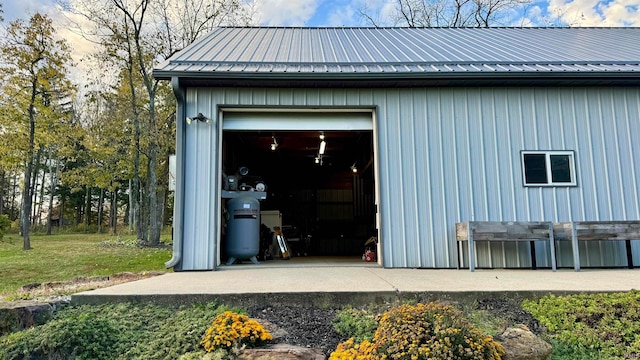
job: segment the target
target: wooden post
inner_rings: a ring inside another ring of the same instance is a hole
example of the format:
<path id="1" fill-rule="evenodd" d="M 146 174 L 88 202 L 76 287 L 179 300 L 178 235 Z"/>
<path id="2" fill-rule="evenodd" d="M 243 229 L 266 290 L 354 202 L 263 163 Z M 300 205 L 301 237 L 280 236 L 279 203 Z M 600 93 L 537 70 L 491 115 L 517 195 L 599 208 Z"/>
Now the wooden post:
<path id="1" fill-rule="evenodd" d="M 574 268 L 576 272 L 580 271 L 580 261 L 579 257 L 578 238 L 576 226 L 576 222 L 571 222 L 571 233 L 572 247 L 574 263 Z"/>
<path id="2" fill-rule="evenodd" d="M 549 221 L 549 237 L 550 247 L 551 261 L 552 271 L 556 273 L 557 267 L 556 261 L 555 242 L 553 228 L 553 223 Z"/>
<path id="3" fill-rule="evenodd" d="M 475 249 L 473 236 L 474 232 L 474 229 L 473 222 L 469 222 L 468 229 L 469 254 L 469 268 L 471 272 L 475 272 Z"/>
<path id="4" fill-rule="evenodd" d="M 627 239 L 626 241 L 625 239 L 625 245 L 627 257 L 628 267 L 630 269 L 634 269 L 633 259 L 632 255 L 631 240 Z"/>

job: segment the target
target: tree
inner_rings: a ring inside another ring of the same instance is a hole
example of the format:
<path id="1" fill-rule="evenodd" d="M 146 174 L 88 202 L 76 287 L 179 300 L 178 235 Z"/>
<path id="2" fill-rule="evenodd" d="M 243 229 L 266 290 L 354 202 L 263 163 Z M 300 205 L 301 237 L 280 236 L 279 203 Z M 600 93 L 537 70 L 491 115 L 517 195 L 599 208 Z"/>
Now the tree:
<path id="1" fill-rule="evenodd" d="M 368 24 L 376 27 L 383 26 L 436 27 L 479 27 L 502 26 L 510 25 L 509 20 L 510 10 L 522 8 L 532 0 L 393 0 L 393 13 L 384 17 L 367 7 L 360 9 L 360 14 Z"/>
<path id="2" fill-rule="evenodd" d="M 54 36 L 55 32 L 50 19 L 46 16 L 36 13 L 30 19 L 27 25 L 21 19 L 11 23 L 6 31 L 6 36 L 1 46 L 3 86 L 4 99 L 2 105 L 4 112 L 3 121 L 4 131 L 3 136 L 11 136 L 12 151 L 24 165 L 21 217 L 21 229 L 24 241 L 23 247 L 26 251 L 31 248 L 30 241 L 30 232 L 32 204 L 34 193 L 34 183 L 31 178 L 35 176 L 36 156 L 56 138 L 53 130 L 60 117 L 66 116 L 62 99 L 66 99 L 71 95 L 73 88 L 67 77 L 67 67 L 71 62 L 69 45 L 63 40 L 56 40 Z"/>
<path id="3" fill-rule="evenodd" d="M 117 65 L 122 69 L 120 81 L 128 86 L 130 110 L 129 117 L 133 125 L 133 141 L 135 148 L 133 159 L 132 187 L 133 211 L 136 221 L 138 238 L 154 246 L 159 244 L 161 227 L 163 223 L 162 186 L 168 173 L 164 169 L 169 147 L 164 145 L 172 142 L 172 120 L 173 106 L 165 106 L 174 102 L 167 84 L 159 82 L 152 77 L 152 69 L 157 62 L 166 59 L 214 27 L 226 23 L 233 23 L 242 10 L 239 0 L 219 0 L 211 2 L 192 0 L 163 0 L 159 1 L 141 0 L 134 1 L 112 0 L 103 1 L 89 0 L 77 0 L 67 7 L 91 21 L 96 28 L 83 31 L 89 36 L 100 35 L 98 41 L 102 49 L 102 59 Z M 142 173 L 146 173 L 146 186 L 142 186 Z"/>

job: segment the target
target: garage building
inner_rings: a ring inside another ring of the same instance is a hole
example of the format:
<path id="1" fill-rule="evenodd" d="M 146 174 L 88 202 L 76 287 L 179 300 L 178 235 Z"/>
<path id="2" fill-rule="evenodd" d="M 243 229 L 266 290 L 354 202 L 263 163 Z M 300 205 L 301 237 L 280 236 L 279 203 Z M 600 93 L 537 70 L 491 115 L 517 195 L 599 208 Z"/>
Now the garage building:
<path id="1" fill-rule="evenodd" d="M 455 268 L 467 262 L 459 257 L 455 231 L 457 221 L 535 221 L 640 220 L 640 28 L 316 28 L 220 27 L 154 69 L 155 78 L 171 81 L 177 100 L 176 180 L 173 259 L 167 264 L 177 270 L 213 270 L 224 262 L 224 222 L 223 175 L 235 174 L 242 167 L 249 168 L 248 181 L 263 181 L 267 187 L 261 210 L 279 216 L 299 243 L 292 244 L 293 252 L 317 256 L 359 256 L 368 237 L 377 236 L 378 264 L 388 268 Z M 525 268 L 531 266 L 531 249 L 527 243 L 490 242 L 477 244 L 477 266 L 491 268 Z M 582 266 L 613 267 L 626 265 L 625 244 L 593 241 L 581 245 Z M 557 251 L 559 267 L 572 267 L 571 245 L 559 243 Z M 537 266 L 551 267 L 547 243 L 536 243 Z M 633 240 L 634 259 L 640 259 L 640 244 Z"/>

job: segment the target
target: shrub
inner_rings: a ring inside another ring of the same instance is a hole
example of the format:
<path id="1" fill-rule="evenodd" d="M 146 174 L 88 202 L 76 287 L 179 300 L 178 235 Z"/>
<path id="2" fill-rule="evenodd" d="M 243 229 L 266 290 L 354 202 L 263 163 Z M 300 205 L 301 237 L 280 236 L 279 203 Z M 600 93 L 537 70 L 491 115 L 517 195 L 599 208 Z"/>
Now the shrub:
<path id="1" fill-rule="evenodd" d="M 523 308 L 528 311 L 542 323 L 556 340 L 568 344 L 567 348 L 585 349 L 598 351 L 605 357 L 636 358 L 640 356 L 640 305 L 640 292 L 635 290 L 630 292 L 605 294 L 581 294 L 565 296 L 546 296 L 538 300 L 523 301 Z"/>
<path id="2" fill-rule="evenodd" d="M 229 311 L 226 311 L 216 317 L 212 324 L 206 331 L 201 343 L 207 352 L 211 352 L 217 349 L 236 349 L 243 345 L 253 345 L 263 341 L 272 340 L 272 337 L 268 330 L 255 320 L 249 319 L 248 316 Z"/>
<path id="3" fill-rule="evenodd" d="M 378 326 L 375 315 L 369 311 L 365 310 L 360 310 L 349 307 L 338 312 L 337 316 L 333 321 L 333 326 L 337 333 L 347 338 L 352 338 L 357 342 L 361 342 L 365 340 L 371 341 Z"/>
<path id="4" fill-rule="evenodd" d="M 484 335 L 462 316 L 461 312 L 450 306 L 446 306 L 435 303 L 427 304 L 405 305 L 389 310 L 382 315 L 372 343 L 365 341 L 357 345 L 352 338 L 339 345 L 335 352 L 331 356 L 332 360 L 345 359 L 395 359 L 399 360 L 412 359 L 436 359 L 440 360 L 451 359 L 470 359 L 499 360 L 504 352 L 501 345 L 490 336 Z"/>

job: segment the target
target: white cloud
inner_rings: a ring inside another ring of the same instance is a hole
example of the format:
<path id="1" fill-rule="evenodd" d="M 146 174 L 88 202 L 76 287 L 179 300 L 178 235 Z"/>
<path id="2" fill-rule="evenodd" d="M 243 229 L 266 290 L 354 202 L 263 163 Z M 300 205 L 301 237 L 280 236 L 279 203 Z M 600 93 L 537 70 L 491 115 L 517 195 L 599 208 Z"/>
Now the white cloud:
<path id="1" fill-rule="evenodd" d="M 259 23 L 264 25 L 273 26 L 304 26 L 307 21 L 313 16 L 317 8 L 318 4 L 316 0 L 256 0 L 254 8 L 257 13 Z"/>
<path id="2" fill-rule="evenodd" d="M 547 7 L 547 11 L 549 18 L 563 24 L 571 26 L 603 26 L 607 27 L 620 26 L 640 26 L 640 14 L 638 10 L 640 6 L 640 0 L 614 0 L 608 1 L 586 0 L 549 0 Z"/>
<path id="3" fill-rule="evenodd" d="M 344 26 L 355 26 L 359 23 L 356 14 L 356 10 L 350 5 L 344 7 L 340 7 L 333 10 L 328 16 L 327 22 L 328 26 L 333 26 L 337 27 Z"/>

